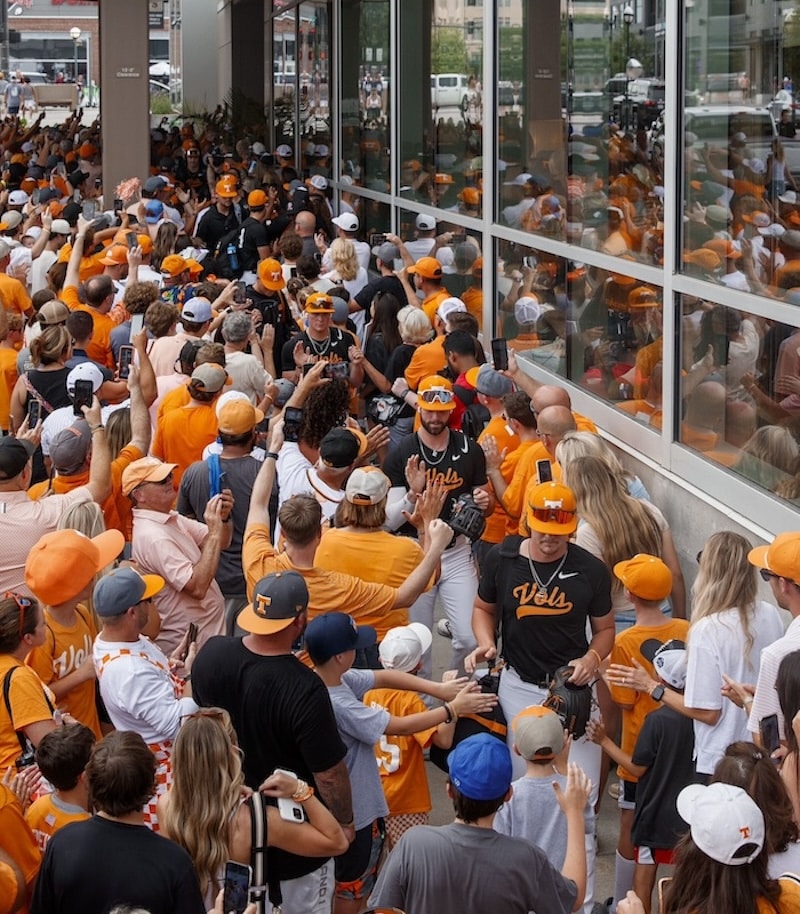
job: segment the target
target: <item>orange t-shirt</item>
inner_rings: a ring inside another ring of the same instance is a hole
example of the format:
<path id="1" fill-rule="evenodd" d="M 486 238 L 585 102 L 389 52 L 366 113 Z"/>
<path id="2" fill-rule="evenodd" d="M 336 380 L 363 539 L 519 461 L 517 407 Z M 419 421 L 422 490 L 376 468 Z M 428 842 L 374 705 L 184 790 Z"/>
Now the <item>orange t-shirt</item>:
<path id="1" fill-rule="evenodd" d="M 491 435 L 496 439 L 498 452 L 508 451 L 500 470 L 504 480 L 508 483 L 512 477 L 515 464 L 510 458 L 521 445 L 519 438 L 514 434 L 509 434 L 507 421 L 501 416 L 491 417 L 488 424 L 477 438 L 479 444 Z M 501 542 L 506 535 L 506 523 L 509 517 L 498 500 L 493 510 L 486 520 L 486 526 L 481 539 L 486 542 L 495 544 Z"/>
<path id="2" fill-rule="evenodd" d="M 182 475 L 191 464 L 200 460 L 205 447 L 216 440 L 218 432 L 218 421 L 214 403 L 198 403 L 191 401 L 188 405 L 167 411 L 159 418 L 151 453 L 165 462 L 178 464 L 174 474 L 175 487 L 179 486 Z"/>
<path id="3" fill-rule="evenodd" d="M 483 303 L 483 289 L 477 286 L 470 286 L 461 294 L 461 299 L 467 307 L 467 311 L 473 315 L 478 322 L 479 329 L 482 325 Z"/>
<path id="4" fill-rule="evenodd" d="M 0 429 L 7 432 L 10 427 L 10 415 L 11 395 L 18 380 L 17 359 L 17 351 L 12 348 L 0 347 Z"/>
<path id="5" fill-rule="evenodd" d="M 651 677 L 658 680 L 652 661 L 656 649 L 674 638 L 686 643 L 689 623 L 686 619 L 667 619 L 662 626 L 641 626 L 636 624 L 617 635 L 609 662 L 633 667 L 633 660 L 642 665 Z M 647 694 L 628 688 L 608 685 L 613 700 L 622 706 L 622 732 L 621 747 L 623 752 L 632 755 L 641 728 L 647 715 L 660 705 Z M 617 770 L 621 779 L 635 783 L 638 779 L 619 765 Z"/>
<path id="6" fill-rule="evenodd" d="M 45 794 L 34 801 L 25 814 L 25 820 L 32 831 L 41 852 L 43 853 L 51 837 L 59 830 L 69 824 L 90 818 L 90 814 L 84 810 L 80 810 L 74 807 L 65 808 L 59 800 L 52 794 Z"/>
<path id="7" fill-rule="evenodd" d="M 32 308 L 32 303 L 25 287 L 20 281 L 13 277 L 9 276 L 5 272 L 0 272 L 0 301 L 5 310 L 24 314 Z"/>
<path id="8" fill-rule="evenodd" d="M 422 303 L 422 309 L 428 317 L 432 326 L 435 326 L 436 313 L 441 302 L 450 297 L 450 293 L 443 287 L 438 290 L 427 297 Z"/>
<path id="9" fill-rule="evenodd" d="M 161 400 L 158 409 L 156 424 L 157 427 L 158 424 L 166 413 L 177 408 L 188 405 L 191 399 L 187 384 L 183 383 L 177 387 L 167 392 Z"/>
<path id="10" fill-rule="evenodd" d="M 78 604 L 75 613 L 75 620 L 70 626 L 57 621 L 45 608 L 46 633 L 44 644 L 31 650 L 25 661 L 26 665 L 33 669 L 44 683 L 48 685 L 71 674 L 81 667 L 84 662 L 92 657 L 93 642 L 97 635 L 97 628 L 91 615 L 84 605 Z M 96 704 L 96 682 L 94 678 L 75 686 L 58 700 L 58 706 L 93 731 L 98 739 L 102 736 Z"/>
<path id="11" fill-rule="evenodd" d="M 315 556 L 315 565 L 321 569 L 353 576 L 367 582 L 381 584 L 398 589 L 423 559 L 424 552 L 415 539 L 403 536 L 396 536 L 380 529 L 373 532 L 352 531 L 344 529 L 329 528 L 325 530 Z M 375 625 L 379 642 L 383 639 L 390 628 L 409 624 L 407 609 L 398 607 L 384 614 Z M 432 577 L 426 590 L 435 583 Z"/>
<path id="12" fill-rule="evenodd" d="M 12 715 L 11 721 L 4 701 L 0 701 L 0 771 L 5 772 L 21 754 L 21 747 L 16 733 L 33 724 L 52 720 L 53 713 L 47 702 L 48 698 L 54 708 L 56 703 L 53 695 L 40 679 L 34 670 L 20 663 L 9 654 L 0 655 L 0 685 L 4 680 L 6 675 L 10 669 L 15 668 L 10 682 L 9 699 Z"/>
<path id="13" fill-rule="evenodd" d="M 395 816 L 429 812 L 432 807 L 429 788 L 422 750 L 429 747 L 438 728 L 433 727 L 407 736 L 384 734 L 375 748 L 376 759 L 390 815 Z M 395 716 L 402 717 L 429 710 L 417 693 L 383 688 L 367 690 L 363 698 L 364 705 L 374 708 L 382 708 Z"/>
<path id="14" fill-rule="evenodd" d="M 108 315 L 80 302 L 77 287 L 70 286 L 63 289 L 61 295 L 61 300 L 72 310 L 79 310 L 90 314 L 93 319 L 93 330 L 91 339 L 86 345 L 86 355 L 92 360 L 112 371 L 116 369 L 110 337 L 111 333 L 117 326 L 116 322 Z"/>
<path id="15" fill-rule="evenodd" d="M 112 490 L 109 499 L 114 504 L 119 525 L 114 525 L 115 529 L 119 529 L 125 537 L 126 542 L 131 542 L 133 521 L 132 514 L 133 504 L 130 498 L 122 493 L 122 475 L 125 468 L 131 463 L 146 456 L 140 449 L 132 445 L 126 445 L 112 462 L 111 467 L 111 476 Z M 108 517 L 105 526 L 109 528 Z M 103 508 L 105 514 L 106 501 Z"/>
<path id="16" fill-rule="evenodd" d="M 510 536 L 512 528 L 518 524 L 519 519 L 524 513 L 526 491 L 531 482 L 538 483 L 536 461 L 541 460 L 551 461 L 552 474 L 554 481 L 560 481 L 562 473 L 560 465 L 552 460 L 544 445 L 541 441 L 532 441 L 529 446 L 520 455 L 511 480 L 503 496 L 503 501 L 509 516 L 506 528 L 506 534 Z"/>
<path id="17" fill-rule="evenodd" d="M 410 362 L 404 373 L 405 379 L 411 389 L 416 391 L 421 381 L 428 376 L 437 374 L 443 370 L 448 363 L 444 351 L 444 336 L 439 336 L 433 340 L 418 347 L 413 354 Z"/>
<path id="18" fill-rule="evenodd" d="M 41 855 L 34 836 L 25 820 L 18 800 L 8 787 L 0 783 L 0 847 L 15 861 L 23 876 L 29 895 L 32 891 L 41 863 Z M 12 870 L 10 877 L 4 866 L 4 872 L 0 873 L 0 910 L 7 911 L 12 909 L 12 905 L 17 896 L 19 887 Z M 21 914 L 29 911 L 26 902 L 19 910 Z"/>
<path id="19" fill-rule="evenodd" d="M 623 401 L 616 404 L 617 408 L 631 415 L 644 425 L 649 425 L 659 430 L 662 428 L 663 414 L 661 407 L 649 403 L 644 399 L 635 399 L 633 400 Z"/>
<path id="20" fill-rule="evenodd" d="M 246 528 L 242 552 L 242 565 L 246 577 L 248 598 L 252 596 L 254 586 L 260 579 L 273 572 L 284 570 L 295 570 L 304 577 L 309 593 L 309 600 L 307 612 L 309 621 L 317 616 L 330 611 L 339 611 L 347 613 L 359 624 L 371 625 L 380 630 L 386 630 L 386 619 L 394 612 L 397 595 L 397 589 L 381 584 L 367 582 L 351 575 L 316 567 L 310 568 L 295 568 L 286 553 L 276 553 L 269 537 L 268 527 L 257 524 Z"/>

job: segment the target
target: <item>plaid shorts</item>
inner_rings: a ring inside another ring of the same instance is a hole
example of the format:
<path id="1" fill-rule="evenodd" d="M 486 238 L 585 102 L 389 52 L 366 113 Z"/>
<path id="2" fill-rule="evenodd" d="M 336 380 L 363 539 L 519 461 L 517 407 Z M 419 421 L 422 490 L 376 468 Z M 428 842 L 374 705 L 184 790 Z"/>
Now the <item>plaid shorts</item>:
<path id="1" fill-rule="evenodd" d="M 378 865 L 385 840 L 385 828 L 383 819 L 379 818 L 370 825 L 358 830 L 354 840 L 347 851 L 335 858 L 336 896 L 346 899 L 358 900 L 368 898 L 375 884 Z"/>

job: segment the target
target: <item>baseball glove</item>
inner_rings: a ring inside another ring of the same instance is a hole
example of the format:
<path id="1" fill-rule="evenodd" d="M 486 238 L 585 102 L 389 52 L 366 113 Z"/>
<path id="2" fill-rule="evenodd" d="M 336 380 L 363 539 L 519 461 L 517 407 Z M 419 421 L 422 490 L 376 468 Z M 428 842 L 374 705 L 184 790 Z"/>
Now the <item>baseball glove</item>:
<path id="1" fill-rule="evenodd" d="M 479 539 L 484 531 L 486 524 L 486 519 L 484 513 L 477 505 L 471 494 L 463 493 L 454 501 L 450 516 L 447 521 L 448 525 L 454 530 L 455 535 L 464 534 L 471 542 Z"/>
<path id="2" fill-rule="evenodd" d="M 561 719 L 565 728 L 577 740 L 585 734 L 587 723 L 591 716 L 592 704 L 592 692 L 588 685 L 579 686 L 568 681 L 573 672 L 573 666 L 563 666 L 556 670 L 549 687 L 549 693 L 542 703 L 542 705 L 556 712 Z"/>

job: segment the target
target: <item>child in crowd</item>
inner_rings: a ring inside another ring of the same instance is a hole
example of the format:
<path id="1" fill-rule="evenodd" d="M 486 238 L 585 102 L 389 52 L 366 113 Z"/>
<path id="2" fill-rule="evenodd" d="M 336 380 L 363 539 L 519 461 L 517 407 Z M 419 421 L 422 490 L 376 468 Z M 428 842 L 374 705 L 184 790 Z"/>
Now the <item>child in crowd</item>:
<path id="1" fill-rule="evenodd" d="M 454 722 L 460 713 L 489 710 L 496 702 L 497 696 L 479 693 L 477 684 L 456 680 L 446 683 L 436 683 L 394 670 L 351 670 L 357 650 L 373 646 L 376 642 L 376 631 L 370 626 L 357 626 L 351 617 L 339 612 L 330 612 L 312 619 L 305 632 L 305 646 L 318 674 L 328 688 L 339 731 L 347 750 L 345 761 L 352 786 L 355 838 L 349 849 L 335 860 L 336 886 L 335 914 L 354 914 L 362 908 L 373 887 L 384 842 L 384 821 L 389 812 L 375 760 L 375 745 L 386 735 L 408 736 Z M 368 690 L 383 689 L 418 691 L 444 701 L 443 707 L 398 717 L 381 707 L 369 707 L 362 701 Z"/>
<path id="2" fill-rule="evenodd" d="M 0 431 L 6 435 L 10 430 L 10 412 L 11 396 L 18 379 L 17 358 L 19 349 L 22 343 L 22 332 L 24 324 L 23 315 L 15 312 L 6 312 L 7 328 L 4 332 L 0 330 Z"/>
<path id="3" fill-rule="evenodd" d="M 522 711 L 513 719 L 514 751 L 526 761 L 526 775 L 512 783 L 513 795 L 499 810 L 494 820 L 494 829 L 502 834 L 522 838 L 543 850 L 554 867 L 560 869 L 563 865 L 567 848 L 567 822 L 553 787 L 556 783 L 566 790 L 568 767 L 567 761 L 572 740 L 565 734 L 561 720 L 555 712 L 542 706 L 531 706 Z M 586 827 L 593 823 L 593 816 L 586 817 Z"/>
<path id="4" fill-rule="evenodd" d="M 432 743 L 444 749 L 451 748 L 455 729 L 455 720 L 406 735 L 385 733 L 374 747 L 381 781 L 389 812 L 385 822 L 388 849 L 396 845 L 405 831 L 415 825 L 428 824 L 428 814 L 432 807 L 423 753 Z M 423 654 L 431 648 L 432 634 L 426 626 L 419 622 L 390 629 L 379 647 L 379 656 L 384 669 L 413 674 L 419 670 Z M 369 690 L 363 697 L 364 704 L 373 709 L 385 709 L 391 716 L 404 717 L 429 710 L 417 693 L 403 689 L 379 688 Z"/>
<path id="5" fill-rule="evenodd" d="M 29 553 L 25 567 L 25 577 L 28 587 L 45 606 L 46 633 L 44 643 L 31 651 L 25 661 L 56 696 L 58 707 L 89 727 L 98 739 L 102 736 L 96 701 L 96 679 L 91 648 L 97 635 L 94 619 L 84 603 L 92 593 L 96 575 L 115 560 L 124 547 L 124 535 L 118 530 L 106 531 L 91 539 L 74 530 L 62 530 L 43 535 Z"/>
<path id="6" fill-rule="evenodd" d="M 686 828 L 676 808 L 677 797 L 683 788 L 694 781 L 694 731 L 691 719 L 663 704 L 645 718 L 638 736 L 632 756 L 617 746 L 606 733 L 600 721 L 589 721 L 586 734 L 595 742 L 620 766 L 638 779 L 632 827 L 632 837 L 635 847 L 634 891 L 643 901 L 646 913 L 650 914 L 650 902 L 659 864 L 674 864 L 674 848 Z M 653 663 L 662 688 L 682 693 L 686 682 L 686 649 L 676 649 L 667 644 L 656 653 Z"/>
<path id="7" fill-rule="evenodd" d="M 673 581 L 669 567 L 659 557 L 641 553 L 628 560 L 614 564 L 614 574 L 623 584 L 626 596 L 634 606 L 636 624 L 617 635 L 610 657 L 610 663 L 632 666 L 638 663 L 652 674 L 654 653 L 668 642 L 684 647 L 689 625 L 688 620 L 665 617 L 661 606 L 671 593 Z M 620 810 L 620 825 L 615 868 L 615 901 L 624 898 L 633 885 L 635 866 L 635 851 L 631 836 L 636 802 L 637 777 L 622 764 L 617 770 L 622 783 L 618 802 Z M 621 750 L 628 755 L 632 754 L 641 728 L 647 716 L 658 707 L 657 701 L 647 693 L 620 685 L 608 684 L 612 698 L 622 711 Z"/>
<path id="8" fill-rule="evenodd" d="M 58 727 L 45 735 L 38 744 L 35 757 L 40 772 L 55 789 L 54 793 L 44 794 L 34 801 L 25 814 L 25 818 L 35 837 L 42 853 L 53 834 L 66 825 L 89 818 L 90 803 L 87 783 L 84 771 L 91 755 L 96 740 L 93 731 L 78 722 Z"/>

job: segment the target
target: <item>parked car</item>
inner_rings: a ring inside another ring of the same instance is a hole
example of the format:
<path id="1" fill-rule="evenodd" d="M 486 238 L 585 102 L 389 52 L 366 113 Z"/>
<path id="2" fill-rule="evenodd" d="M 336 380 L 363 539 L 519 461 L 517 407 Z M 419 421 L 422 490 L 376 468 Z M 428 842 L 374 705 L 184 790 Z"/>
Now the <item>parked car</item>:
<path id="1" fill-rule="evenodd" d="M 632 113 L 631 119 L 632 123 L 641 128 L 649 128 L 663 111 L 665 102 L 666 86 L 663 81 L 650 78 L 641 78 L 630 81 L 627 91 L 628 104 L 630 104 Z"/>
<path id="2" fill-rule="evenodd" d="M 431 103 L 434 108 L 447 107 L 462 107 L 467 94 L 468 84 L 468 78 L 465 74 L 445 73 L 443 74 L 431 74 Z"/>

